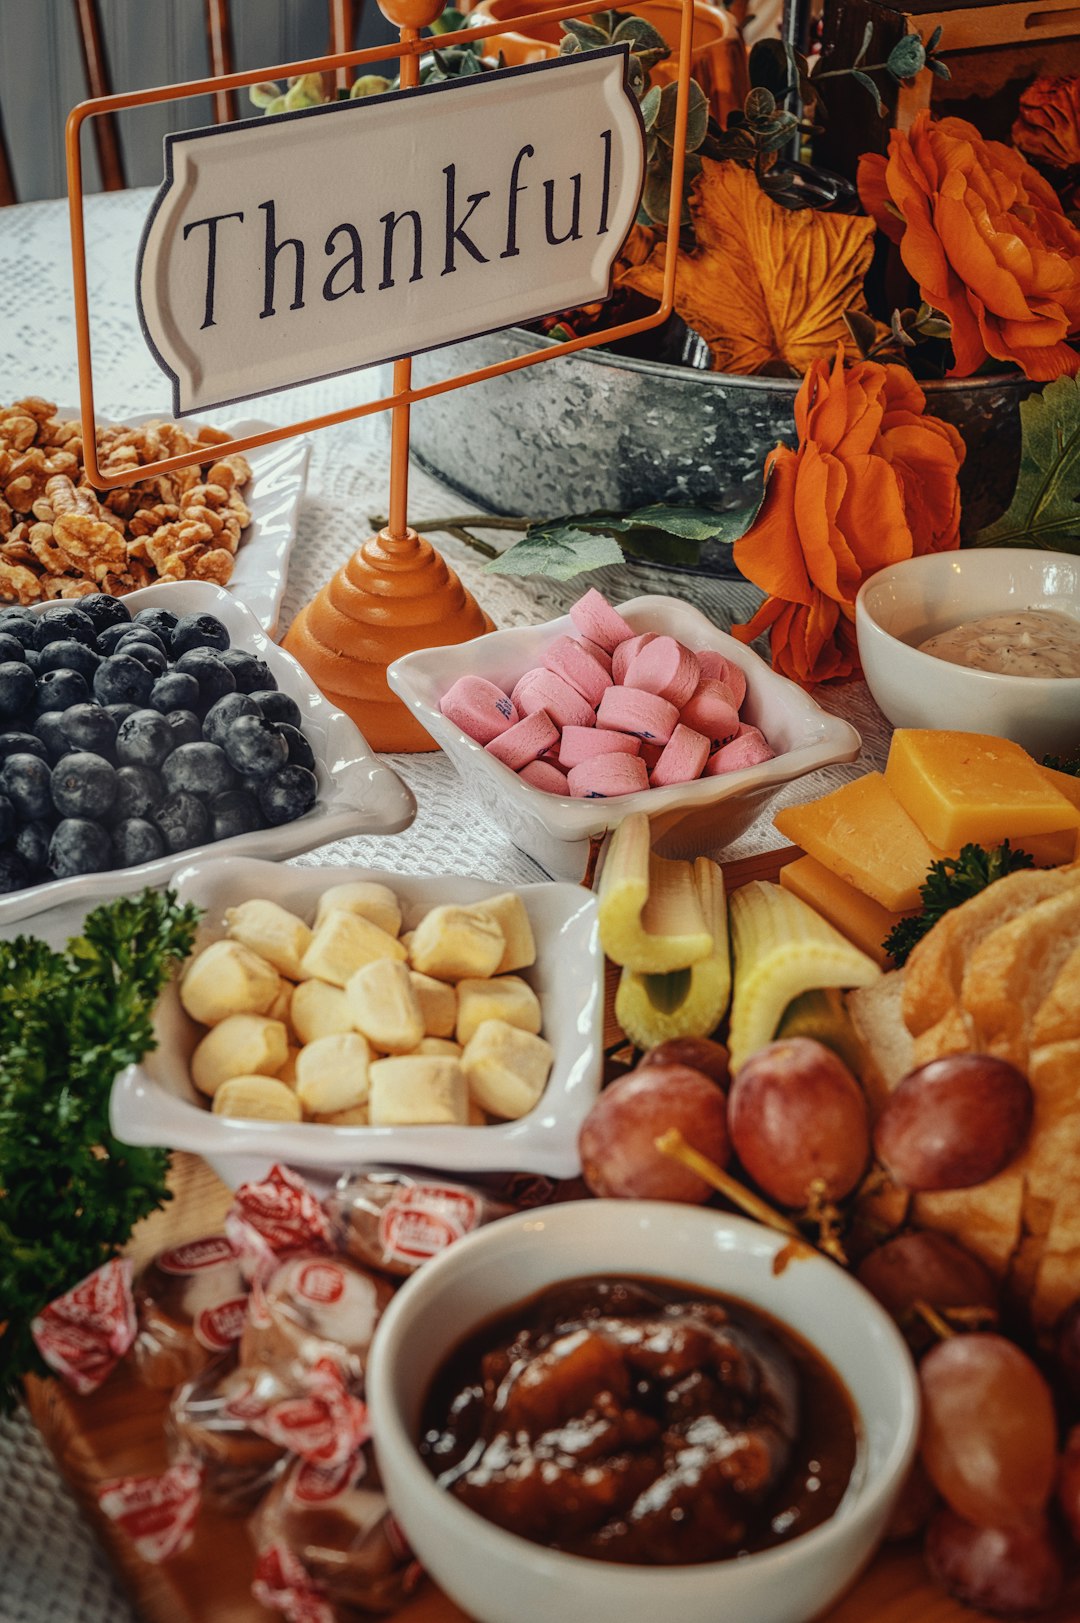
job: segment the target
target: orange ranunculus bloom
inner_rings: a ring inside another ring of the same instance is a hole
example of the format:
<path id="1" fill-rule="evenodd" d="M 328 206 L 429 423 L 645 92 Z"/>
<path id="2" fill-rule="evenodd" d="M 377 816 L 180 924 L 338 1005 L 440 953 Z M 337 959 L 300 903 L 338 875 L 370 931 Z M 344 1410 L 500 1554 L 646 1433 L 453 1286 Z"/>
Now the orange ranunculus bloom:
<path id="1" fill-rule="evenodd" d="M 1028 156 L 1054 169 L 1069 169 L 1080 164 L 1080 75 L 1037 78 L 1021 95 L 1018 116 L 1012 128 L 1012 142 Z"/>
<path id="2" fill-rule="evenodd" d="M 740 572 L 769 595 L 750 623 L 732 629 L 746 643 L 769 628 L 773 668 L 804 685 L 859 673 L 854 626 L 854 599 L 863 581 L 881 567 L 914 555 L 958 547 L 960 506 L 957 476 L 966 448 L 954 427 L 924 413 L 925 396 L 909 372 L 901 366 L 862 361 L 845 370 L 839 349 L 832 370 L 824 359 L 811 363 L 795 401 L 798 449 L 778 445 L 766 463 L 767 484 L 763 504 L 753 525 L 734 545 L 734 559 Z"/>
<path id="3" fill-rule="evenodd" d="M 1030 379 L 1047 380 L 1080 371 L 1080 354 L 1065 341 L 1080 331 L 1080 231 L 1068 220 L 1050 184 L 1013 148 L 983 139 L 969 122 L 951 117 L 934 122 L 927 111 L 918 114 L 909 132 L 891 132 L 888 158 L 868 153 L 859 160 L 858 181 L 862 202 L 879 226 L 899 244 L 902 261 L 918 284 L 922 298 L 951 318 L 955 376 L 971 376 L 990 357 L 1018 365 Z"/>

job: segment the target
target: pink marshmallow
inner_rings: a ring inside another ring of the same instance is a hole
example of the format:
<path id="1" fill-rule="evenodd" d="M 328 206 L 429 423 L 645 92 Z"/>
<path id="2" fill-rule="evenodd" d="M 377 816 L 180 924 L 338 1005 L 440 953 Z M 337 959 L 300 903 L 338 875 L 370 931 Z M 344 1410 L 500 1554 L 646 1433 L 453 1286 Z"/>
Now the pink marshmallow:
<path id="1" fill-rule="evenodd" d="M 575 626 L 582 635 L 597 643 L 609 653 L 613 653 L 620 642 L 634 635 L 633 629 L 628 623 L 595 588 L 590 588 L 570 609 L 570 616 Z"/>
<path id="2" fill-rule="evenodd" d="M 596 725 L 631 734 L 650 742 L 667 743 L 679 720 L 679 713 L 674 705 L 658 696 L 634 688 L 613 686 L 604 693 L 596 714 Z"/>
<path id="3" fill-rule="evenodd" d="M 731 691 L 725 684 L 709 678 L 703 678 L 693 696 L 682 709 L 680 719 L 683 724 L 706 736 L 714 749 L 735 737 L 739 726 L 738 712 L 731 698 Z"/>
<path id="4" fill-rule="evenodd" d="M 479 676 L 467 675 L 457 679 L 440 701 L 440 711 L 465 733 L 476 741 L 485 745 L 519 720 L 519 714 L 510 697 L 494 684 Z"/>
<path id="5" fill-rule="evenodd" d="M 640 755 L 650 773 L 654 770 L 664 752 L 666 746 L 658 743 L 643 742 L 640 745 Z"/>
<path id="6" fill-rule="evenodd" d="M 541 709 L 545 710 L 560 729 L 568 725 L 594 726 L 594 708 L 567 682 L 557 674 L 541 667 L 528 671 L 522 676 L 513 690 L 512 701 L 522 715 L 529 715 Z"/>
<path id="7" fill-rule="evenodd" d="M 700 671 L 697 657 L 674 638 L 662 635 L 656 637 L 631 658 L 623 678 L 624 685 L 653 693 L 667 700 L 680 709 L 689 701 L 698 686 Z"/>
<path id="8" fill-rule="evenodd" d="M 563 730 L 558 756 L 559 764 L 567 770 L 603 754 L 618 753 L 637 755 L 641 749 L 640 740 L 627 734 L 596 727 L 584 728 L 571 726 Z"/>
<path id="9" fill-rule="evenodd" d="M 649 788 L 647 772 L 643 761 L 638 757 L 619 752 L 600 756 L 574 767 L 568 775 L 570 794 L 578 798 L 595 798 L 621 796 Z"/>
<path id="10" fill-rule="evenodd" d="M 618 646 L 611 657 L 612 676 L 615 683 L 622 684 L 625 680 L 626 671 L 632 658 L 646 645 L 656 640 L 657 634 L 648 632 L 627 639 Z"/>
<path id="11" fill-rule="evenodd" d="M 757 727 L 741 725 L 738 735 L 720 748 L 711 756 L 705 769 L 705 775 L 714 776 L 749 768 L 774 758 L 775 752 Z"/>
<path id="12" fill-rule="evenodd" d="M 559 636 L 546 650 L 543 659 L 544 667 L 563 679 L 595 709 L 607 688 L 612 685 L 611 675 L 580 643 L 566 636 Z"/>
<path id="13" fill-rule="evenodd" d="M 708 738 L 680 723 L 675 729 L 659 760 L 650 773 L 650 782 L 653 787 L 657 787 L 694 781 L 700 776 L 709 756 L 710 742 Z"/>
<path id="14" fill-rule="evenodd" d="M 610 675 L 612 671 L 612 656 L 600 645 L 587 637 L 581 636 L 577 639 L 581 645 L 605 670 Z"/>
<path id="15" fill-rule="evenodd" d="M 537 760 L 527 764 L 517 773 L 520 779 L 534 788 L 558 795 L 569 796 L 570 792 L 566 775 L 555 766 L 541 760 Z"/>
<path id="16" fill-rule="evenodd" d="M 702 677 L 721 682 L 731 690 L 733 703 L 737 709 L 741 708 L 746 692 L 746 677 L 741 668 L 721 653 L 713 650 L 698 650 L 697 657 Z"/>
<path id="17" fill-rule="evenodd" d="M 485 746 L 487 752 L 516 772 L 535 760 L 557 740 L 558 732 L 549 716 L 542 710 L 537 710 L 518 722 Z"/>

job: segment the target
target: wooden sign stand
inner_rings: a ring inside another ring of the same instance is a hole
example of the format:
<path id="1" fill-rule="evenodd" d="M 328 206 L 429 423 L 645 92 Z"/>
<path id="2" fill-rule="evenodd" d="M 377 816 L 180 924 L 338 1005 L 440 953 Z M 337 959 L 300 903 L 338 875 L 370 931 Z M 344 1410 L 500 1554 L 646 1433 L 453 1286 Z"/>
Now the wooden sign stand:
<path id="1" fill-rule="evenodd" d="M 682 0 L 676 114 L 663 294 L 659 307 L 651 314 L 415 389 L 410 355 L 394 361 L 391 395 L 307 420 L 237 438 L 214 448 L 221 457 L 387 409 L 392 413 L 388 526 L 364 543 L 349 562 L 299 614 L 283 644 L 303 664 L 329 699 L 352 717 L 373 747 L 382 750 L 430 750 L 436 746 L 386 684 L 386 665 L 419 647 L 462 642 L 493 628 L 491 622 L 438 553 L 407 522 L 410 408 L 416 401 L 600 344 L 614 342 L 663 324 L 672 312 L 682 197 L 693 34 L 693 0 Z M 66 140 L 84 461 L 90 483 L 102 490 L 153 478 L 196 462 L 199 453 L 171 456 L 132 470 L 98 465 L 84 230 L 81 128 L 90 117 L 155 103 L 241 89 L 266 80 L 367 66 L 397 56 L 402 91 L 419 85 L 421 55 L 433 46 L 421 33 L 442 11 L 442 0 L 379 0 L 381 11 L 400 29 L 397 45 L 329 55 L 309 61 L 91 100 L 74 107 L 67 121 Z M 438 37 L 439 48 L 472 43 L 515 27 L 513 17 Z M 589 14 L 587 4 L 558 5 L 529 17 L 531 26 Z"/>

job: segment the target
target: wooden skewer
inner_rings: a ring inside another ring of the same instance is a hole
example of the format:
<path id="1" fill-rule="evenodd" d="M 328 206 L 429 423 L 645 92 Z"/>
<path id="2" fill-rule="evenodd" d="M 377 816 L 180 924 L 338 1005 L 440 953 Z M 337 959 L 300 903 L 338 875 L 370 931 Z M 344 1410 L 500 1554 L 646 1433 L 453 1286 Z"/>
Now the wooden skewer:
<path id="1" fill-rule="evenodd" d="M 679 1130 L 672 1128 L 653 1141 L 657 1150 L 681 1163 L 751 1217 L 796 1241 L 810 1251 L 816 1250 L 801 1234 L 794 1224 L 711 1160 L 689 1145 Z"/>

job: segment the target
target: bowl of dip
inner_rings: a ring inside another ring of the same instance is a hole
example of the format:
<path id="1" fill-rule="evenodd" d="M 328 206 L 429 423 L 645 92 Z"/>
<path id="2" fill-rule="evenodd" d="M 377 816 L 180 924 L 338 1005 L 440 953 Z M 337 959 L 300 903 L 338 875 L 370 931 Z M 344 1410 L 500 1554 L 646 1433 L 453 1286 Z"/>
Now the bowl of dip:
<path id="1" fill-rule="evenodd" d="M 932 554 L 901 561 L 874 574 L 862 587 L 854 605 L 858 647 L 866 681 L 879 707 L 894 726 L 947 728 L 1013 739 L 1035 757 L 1067 754 L 1080 748 L 1080 559 L 1063 553 L 1023 548 L 984 548 Z"/>
<path id="2" fill-rule="evenodd" d="M 783 1259 L 785 1237 L 738 1216 L 674 1203 L 596 1200 L 533 1210 L 498 1221 L 448 1249 L 403 1286 L 379 1324 L 366 1377 L 379 1466 L 388 1500 L 418 1558 L 445 1592 L 477 1623 L 595 1623 L 598 1618 L 647 1623 L 666 1616 L 684 1623 L 802 1623 L 834 1602 L 873 1553 L 914 1456 L 919 1416 L 917 1378 L 904 1342 L 889 1316 L 849 1274 L 816 1252 Z"/>

